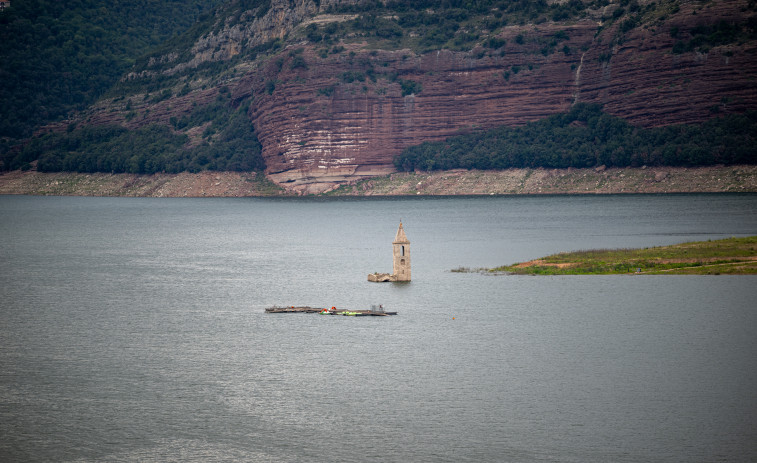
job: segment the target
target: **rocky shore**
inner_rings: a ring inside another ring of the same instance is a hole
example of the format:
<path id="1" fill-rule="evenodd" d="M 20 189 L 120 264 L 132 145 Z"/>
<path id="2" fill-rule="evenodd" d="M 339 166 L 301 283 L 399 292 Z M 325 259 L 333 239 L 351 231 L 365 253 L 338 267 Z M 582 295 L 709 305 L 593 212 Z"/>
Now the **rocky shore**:
<path id="1" fill-rule="evenodd" d="M 266 196 L 282 194 L 282 190 L 266 178 L 263 174 L 232 172 L 212 172 L 169 174 L 139 175 L 134 174 L 76 173 L 69 172 L 51 173 L 13 171 L 0 174 L 0 194 L 75 196 L 170 197 L 233 197 Z"/>
<path id="2" fill-rule="evenodd" d="M 688 168 L 668 167 L 566 169 L 511 169 L 499 171 L 458 170 L 433 172 L 397 173 L 344 185 L 325 194 L 331 196 L 461 195 L 601 194 L 638 193 L 757 192 L 757 166 L 743 165 Z M 14 171 L 0 174 L 0 194 L 150 197 L 234 197 L 294 195 L 269 181 L 264 175 L 254 173 L 218 172 L 142 175 L 126 174 L 42 173 L 34 171 Z"/>

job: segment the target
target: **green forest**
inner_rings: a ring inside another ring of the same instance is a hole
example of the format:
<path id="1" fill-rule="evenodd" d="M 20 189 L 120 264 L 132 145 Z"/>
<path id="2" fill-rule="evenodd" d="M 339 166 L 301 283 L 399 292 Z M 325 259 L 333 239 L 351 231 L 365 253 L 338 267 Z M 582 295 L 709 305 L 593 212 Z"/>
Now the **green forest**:
<path id="1" fill-rule="evenodd" d="M 29 137 L 34 129 L 45 123 L 65 117 L 71 110 L 83 110 L 116 83 L 136 62 L 137 58 L 148 53 L 156 46 L 185 31 L 222 0 L 112 0 L 107 2 L 92 0 L 26 0 L 12 2 L 12 6 L 0 12 L 0 102 L 0 138 L 19 139 Z"/>
<path id="2" fill-rule="evenodd" d="M 590 104 L 576 104 L 568 113 L 556 115 L 518 127 L 502 127 L 459 135 L 440 142 L 429 142 L 406 148 L 393 162 L 398 169 L 407 171 L 418 170 L 479 169 L 536 168 L 585 168 L 603 165 L 617 167 L 639 167 L 644 165 L 691 166 L 722 164 L 757 164 L 757 112 L 714 118 L 700 125 L 678 125 L 655 128 L 642 128 L 634 126 L 622 119 L 603 112 L 601 106 Z"/>
<path id="3" fill-rule="evenodd" d="M 189 116 L 173 122 L 175 126 L 192 123 L 210 122 L 202 143 L 193 147 L 187 147 L 188 136 L 172 131 L 170 126 L 154 124 L 132 130 L 117 125 L 93 127 L 89 126 L 78 128 L 72 127 L 66 133 L 52 133 L 33 139 L 18 153 L 13 156 L 6 156 L 5 163 L 12 169 L 29 169 L 33 161 L 37 161 L 37 170 L 44 172 L 64 171 L 151 174 L 159 172 L 177 173 L 185 171 L 198 172 L 205 170 L 228 171 L 246 171 L 261 170 L 266 167 L 261 154 L 261 146 L 246 114 L 249 106 L 245 104 L 234 110 L 227 102 L 228 94 L 222 94 L 216 104 L 199 109 Z"/>

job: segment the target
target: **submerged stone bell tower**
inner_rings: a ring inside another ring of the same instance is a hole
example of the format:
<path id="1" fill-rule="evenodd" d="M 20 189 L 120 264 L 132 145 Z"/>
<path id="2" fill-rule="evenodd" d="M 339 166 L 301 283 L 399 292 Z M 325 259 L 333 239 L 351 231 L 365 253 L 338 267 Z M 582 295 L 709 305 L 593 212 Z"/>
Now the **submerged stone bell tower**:
<path id="1" fill-rule="evenodd" d="M 395 281 L 411 281 L 411 276 L 410 247 L 410 243 L 403 228 L 402 222 L 400 222 L 396 236 L 393 242 L 393 276 L 395 277 Z"/>
<path id="2" fill-rule="evenodd" d="M 407 282 L 411 280 L 410 243 L 405 232 L 401 221 L 393 243 L 393 274 L 383 273 L 374 273 L 368 275 L 368 281 L 375 282 Z"/>

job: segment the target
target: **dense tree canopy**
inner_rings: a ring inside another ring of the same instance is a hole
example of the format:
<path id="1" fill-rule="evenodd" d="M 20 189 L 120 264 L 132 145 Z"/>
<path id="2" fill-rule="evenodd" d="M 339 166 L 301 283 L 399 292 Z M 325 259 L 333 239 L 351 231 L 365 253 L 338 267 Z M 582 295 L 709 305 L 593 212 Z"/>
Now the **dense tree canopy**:
<path id="1" fill-rule="evenodd" d="M 0 106 L 0 138 L 27 138 L 35 127 L 64 116 L 70 111 L 83 109 L 115 83 L 137 58 L 167 39 L 183 31 L 196 22 L 200 15 L 222 0 L 111 0 L 106 2 L 93 0 L 26 0 L 12 2 L 12 6 L 0 13 Z"/>
<path id="2" fill-rule="evenodd" d="M 18 153 L 10 152 L 3 161 L 12 169 L 28 169 L 33 161 L 37 161 L 37 170 L 45 172 L 64 171 L 150 174 L 160 172 L 176 173 L 184 171 L 197 172 L 204 170 L 233 171 L 263 170 L 265 166 L 261 153 L 261 146 L 246 114 L 247 106 L 232 110 L 223 102 L 193 113 L 194 121 L 210 122 L 200 145 L 188 146 L 189 137 L 175 132 L 167 125 L 149 125 L 132 131 L 117 125 L 108 126 L 74 128 L 64 133 L 52 133 L 33 139 Z M 189 122 L 176 120 L 175 125 Z"/>
<path id="3" fill-rule="evenodd" d="M 604 113 L 598 105 L 576 104 L 569 113 L 557 115 L 516 128 L 503 127 L 452 137 L 442 142 L 425 143 L 407 148 L 393 161 L 400 170 L 444 170 L 457 168 L 496 169 L 534 167 L 559 168 L 582 168 L 603 165 L 620 167 L 650 165 L 693 166 L 719 164 L 757 164 L 757 112 L 713 119 L 701 125 L 680 125 L 648 129 L 636 127 L 619 118 Z"/>

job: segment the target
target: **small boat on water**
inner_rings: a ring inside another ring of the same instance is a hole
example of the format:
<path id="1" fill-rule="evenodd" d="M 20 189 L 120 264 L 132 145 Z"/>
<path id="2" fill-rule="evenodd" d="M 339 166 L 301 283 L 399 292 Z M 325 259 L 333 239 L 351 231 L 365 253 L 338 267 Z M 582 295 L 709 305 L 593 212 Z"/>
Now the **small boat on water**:
<path id="1" fill-rule="evenodd" d="M 321 315 L 331 315 L 354 316 L 364 316 L 375 315 L 370 311 L 357 311 L 341 310 L 337 310 L 336 307 L 331 307 L 331 309 L 325 308 L 318 313 Z"/>
<path id="2" fill-rule="evenodd" d="M 370 310 L 350 310 L 338 309 L 333 306 L 329 308 L 318 308 L 307 306 L 289 306 L 281 307 L 275 306 L 264 309 L 266 313 L 316 313 L 322 315 L 364 316 L 386 316 L 397 315 L 397 312 L 388 312 L 384 310 L 383 305 L 372 305 Z"/>

